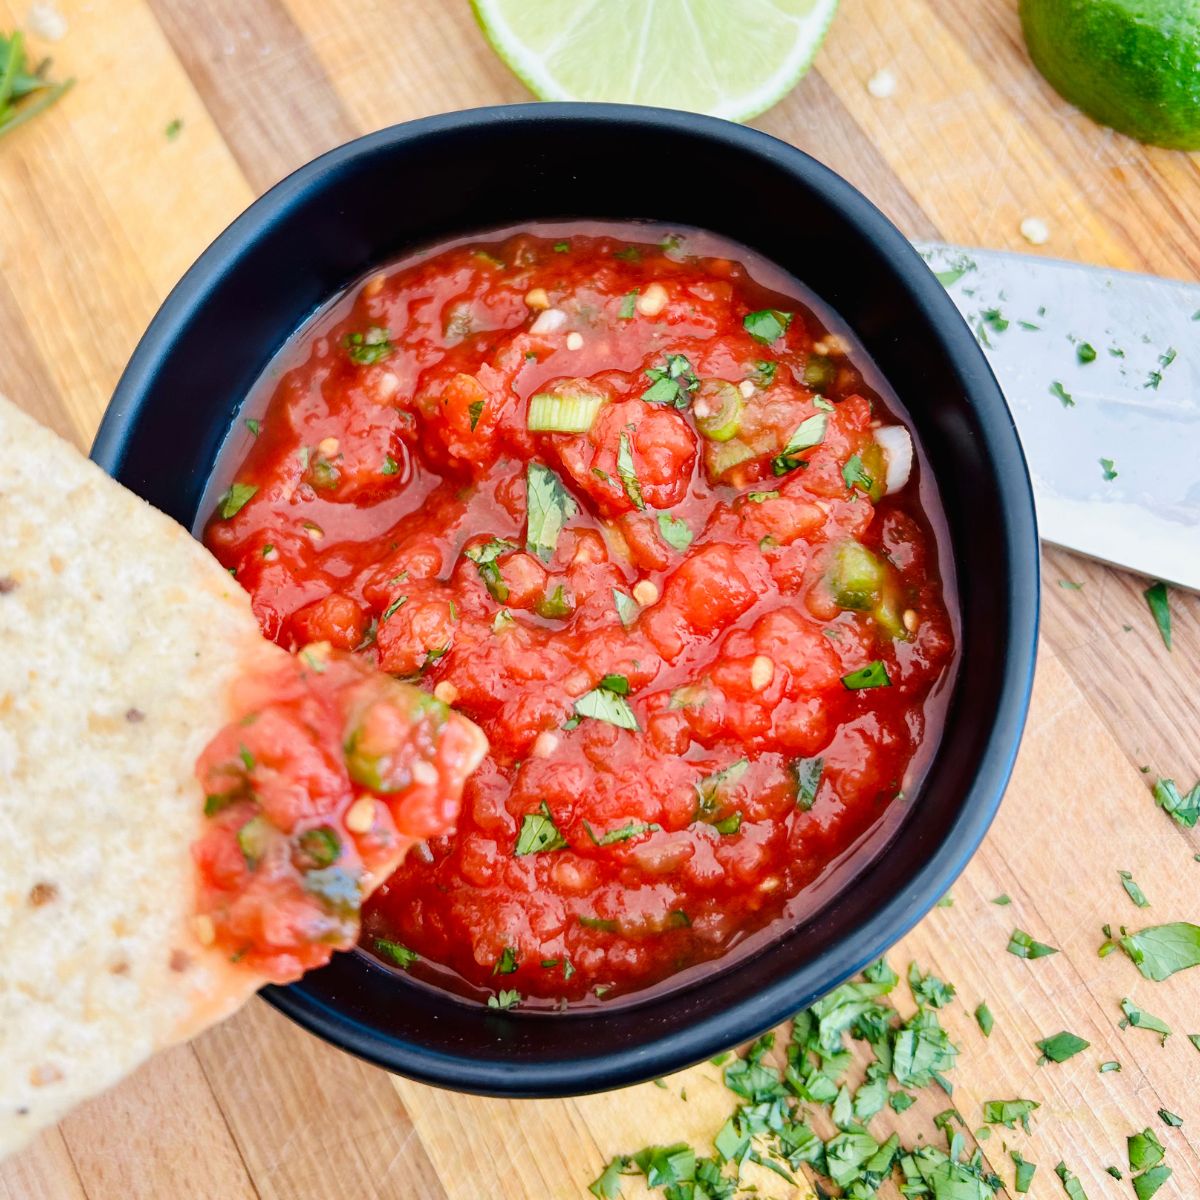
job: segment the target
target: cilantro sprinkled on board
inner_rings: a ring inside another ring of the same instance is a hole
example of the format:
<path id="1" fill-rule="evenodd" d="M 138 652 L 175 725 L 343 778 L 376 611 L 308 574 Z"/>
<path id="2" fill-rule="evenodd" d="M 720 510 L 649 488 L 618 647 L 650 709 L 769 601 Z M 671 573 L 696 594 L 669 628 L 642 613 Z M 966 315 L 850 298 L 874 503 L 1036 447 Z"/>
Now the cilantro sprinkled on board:
<path id="1" fill-rule="evenodd" d="M 1039 1063 L 1051 1062 L 1060 1063 L 1066 1061 L 1088 1047 L 1090 1042 L 1074 1034 L 1064 1030 L 1059 1033 L 1034 1043 L 1041 1052 Z"/>
<path id="2" fill-rule="evenodd" d="M 1159 778 L 1154 787 L 1153 792 L 1156 805 L 1164 810 L 1181 827 L 1189 829 L 1195 828 L 1200 820 L 1200 780 L 1188 793 L 1181 793 L 1174 780 Z"/>
<path id="3" fill-rule="evenodd" d="M 1035 1164 L 1026 1161 L 1018 1151 L 1013 1150 L 1009 1152 L 1015 1168 L 1014 1191 L 1023 1195 L 1029 1192 L 1037 1168 Z"/>
<path id="4" fill-rule="evenodd" d="M 974 1015 L 980 1029 L 986 1038 L 990 1036 L 994 1027 L 994 1017 L 989 1007 L 986 1002 L 982 1002 L 976 1007 Z"/>
<path id="5" fill-rule="evenodd" d="M 1066 391 L 1062 383 L 1056 380 L 1050 386 L 1050 393 L 1060 400 L 1063 407 L 1073 407 L 1075 402 L 1071 394 Z"/>
<path id="6" fill-rule="evenodd" d="M 1161 1019 L 1139 1008 L 1128 998 L 1123 998 L 1120 1006 L 1124 1015 L 1118 1026 L 1123 1029 L 1130 1027 L 1146 1029 L 1159 1035 L 1163 1045 L 1172 1032 L 1169 1026 Z"/>
<path id="7" fill-rule="evenodd" d="M 1159 982 L 1182 970 L 1200 966 L 1200 925 L 1184 922 L 1175 922 L 1148 928 L 1122 937 L 1119 944 L 1145 978 Z"/>
<path id="8" fill-rule="evenodd" d="M 1160 634 L 1168 651 L 1172 650 L 1172 626 L 1167 587 L 1163 582 L 1157 582 L 1144 591 L 1143 595 L 1154 618 Z"/>
<path id="9" fill-rule="evenodd" d="M 1138 907 L 1145 908 L 1150 907 L 1150 903 L 1145 894 L 1135 880 L 1130 872 L 1121 869 L 1119 876 L 1123 887 L 1130 898 Z"/>
<path id="10" fill-rule="evenodd" d="M 986 1100 L 983 1105 L 984 1121 L 990 1124 L 999 1124 L 1009 1129 L 1015 1129 L 1018 1120 L 1026 1133 L 1031 1132 L 1030 1115 L 1041 1105 L 1032 1099 L 1015 1099 L 1011 1100 Z"/>
<path id="11" fill-rule="evenodd" d="M 1058 949 L 1035 940 L 1027 933 L 1019 929 L 1014 929 L 1006 948 L 1008 952 L 1018 957 L 1028 959 L 1035 959 L 1052 955 L 1059 953 Z"/>
<path id="12" fill-rule="evenodd" d="M 1076 1176 L 1066 1166 L 1061 1160 L 1055 1167 L 1055 1171 L 1062 1183 L 1063 1188 L 1070 1200 L 1088 1200 L 1082 1185 Z"/>

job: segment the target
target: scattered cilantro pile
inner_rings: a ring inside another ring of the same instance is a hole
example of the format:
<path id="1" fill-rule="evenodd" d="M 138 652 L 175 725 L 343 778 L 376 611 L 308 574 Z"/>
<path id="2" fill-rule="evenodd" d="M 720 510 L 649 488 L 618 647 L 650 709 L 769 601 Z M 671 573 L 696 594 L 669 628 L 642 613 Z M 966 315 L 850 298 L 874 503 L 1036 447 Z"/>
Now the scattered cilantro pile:
<path id="1" fill-rule="evenodd" d="M 900 1114 L 916 1102 L 915 1092 L 936 1087 L 949 1096 L 953 1087 L 945 1076 L 954 1066 L 959 1050 L 940 1023 L 938 1011 L 954 1000 L 955 988 L 912 964 L 907 981 L 918 1011 L 905 1020 L 886 999 L 900 979 L 882 958 L 855 981 L 843 985 L 795 1017 L 782 1062 L 774 1055 L 774 1032 L 754 1041 L 743 1058 L 720 1057 L 726 1086 L 742 1101 L 714 1138 L 715 1155 L 702 1158 L 687 1144 L 651 1147 L 614 1158 L 588 1189 L 599 1200 L 618 1200 L 623 1176 L 641 1176 L 649 1188 L 661 1190 L 665 1200 L 726 1200 L 754 1194 L 740 1179 L 744 1163 L 759 1164 L 794 1184 L 802 1167 L 827 1181 L 849 1200 L 870 1200 L 884 1182 L 899 1176 L 904 1196 L 934 1200 L 994 1200 L 1006 1182 L 985 1166 L 980 1149 L 967 1154 L 963 1117 L 951 1107 L 934 1120 L 947 1139 L 947 1149 L 932 1145 L 904 1146 L 896 1132 L 881 1140 L 868 1129 L 873 1119 L 889 1110 Z M 1018 1098 L 985 1101 L 979 1140 L 988 1135 L 988 1125 L 1028 1129 L 1037 1101 Z M 857 1085 L 850 1083 L 855 1061 L 846 1036 L 869 1044 L 873 1057 Z M 1014 1189 L 1026 1193 L 1037 1167 L 1013 1152 Z"/>

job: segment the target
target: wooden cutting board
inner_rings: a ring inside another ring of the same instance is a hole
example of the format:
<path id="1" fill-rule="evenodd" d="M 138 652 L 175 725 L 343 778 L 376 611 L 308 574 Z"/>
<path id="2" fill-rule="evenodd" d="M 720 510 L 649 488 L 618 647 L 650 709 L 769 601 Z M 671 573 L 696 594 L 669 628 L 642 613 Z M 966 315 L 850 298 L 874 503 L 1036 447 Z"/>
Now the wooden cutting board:
<path id="1" fill-rule="evenodd" d="M 899 969 L 914 959 L 960 989 L 945 1021 L 962 1048 L 953 1100 L 974 1129 L 983 1099 L 1038 1098 L 1033 1135 L 994 1136 L 982 1146 L 993 1167 L 1012 1179 L 1003 1139 L 1040 1165 L 1035 1200 L 1063 1194 L 1051 1168 L 1063 1158 L 1095 1199 L 1133 1194 L 1101 1169 L 1124 1164 L 1125 1136 L 1148 1125 L 1162 1138 L 1175 1171 L 1160 1200 L 1200 1197 L 1200 1057 L 1183 1035 L 1200 1032 L 1200 969 L 1152 985 L 1121 954 L 1099 960 L 1100 925 L 1200 919 L 1200 831 L 1186 834 L 1153 807 L 1144 768 L 1191 783 L 1200 773 L 1200 599 L 1173 592 L 1175 652 L 1165 651 L 1140 595 L 1147 581 L 1047 550 L 1044 635 L 1034 704 L 1016 775 L 992 834 L 953 892 L 953 907 L 936 909 L 890 956 Z M 367 130 L 432 112 L 527 98 L 482 40 L 462 0 L 68 0 L 66 39 L 47 49 L 79 84 L 53 112 L 0 144 L 0 390 L 85 447 L 121 369 L 158 304 L 197 254 L 256 195 L 310 157 Z M 258 1002 L 221 1028 L 150 1063 L 123 1086 L 85 1107 L 0 1168 L 0 1194 L 10 1200 L 365 1200 L 369 1198 L 586 1200 L 585 1187 L 609 1156 L 653 1141 L 704 1140 L 721 1125 L 733 1099 L 710 1066 L 624 1092 L 571 1101 L 505 1102 L 455 1096 L 396 1079 L 333 1051 Z M 1011 0 L 856 0 L 841 12 L 809 78 L 757 124 L 819 156 L 866 192 L 910 235 L 1026 251 L 1019 223 L 1037 215 L 1052 231 L 1043 253 L 1181 277 L 1200 278 L 1200 158 L 1145 148 L 1098 128 L 1059 101 L 1030 68 Z M 1065 1028 L 1093 1045 L 1066 1064 L 1037 1068 L 1034 1040 Z M 1117 1028 L 1125 995 L 1178 1031 L 1164 1047 L 1147 1031 Z M 1027 963 L 1003 952 L 1013 925 L 1063 950 L 1055 957 Z M 1141 914 L 1119 888 L 1118 869 L 1132 870 L 1154 906 Z M 995 1034 L 985 1042 L 969 1014 L 985 998 L 996 1016 Z M 865 82 L 883 68 L 898 79 L 891 99 L 874 99 Z M 27 0 L 0 0 L 0 28 L 26 21 Z M 940 1105 L 921 1104 L 898 1124 L 912 1138 Z M 1183 1127 L 1169 1130 L 1155 1113 L 1162 1106 L 1184 1117 Z M 1112 1058 L 1124 1069 L 1099 1076 L 1096 1065 Z M 773 1195 L 808 1195 L 772 1180 Z"/>

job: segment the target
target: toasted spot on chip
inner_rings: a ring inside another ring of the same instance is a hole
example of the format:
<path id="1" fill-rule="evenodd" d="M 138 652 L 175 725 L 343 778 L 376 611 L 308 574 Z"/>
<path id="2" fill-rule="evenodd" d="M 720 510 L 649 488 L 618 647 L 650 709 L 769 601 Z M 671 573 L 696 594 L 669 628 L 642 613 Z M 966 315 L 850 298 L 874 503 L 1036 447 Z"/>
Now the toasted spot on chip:
<path id="1" fill-rule="evenodd" d="M 11 593 L 17 588 L 18 584 L 15 578 L 10 575 L 0 576 L 0 595 Z"/>
<path id="2" fill-rule="evenodd" d="M 52 1064 L 39 1064 L 31 1069 L 29 1076 L 30 1083 L 35 1087 L 41 1087 L 61 1081 L 64 1077 L 62 1071 Z"/>
<path id="3" fill-rule="evenodd" d="M 181 973 L 187 970 L 191 964 L 191 957 L 184 951 L 177 948 L 172 951 L 169 961 L 169 966 L 172 971 Z"/>
<path id="4" fill-rule="evenodd" d="M 34 884 L 29 893 L 28 900 L 29 904 L 34 907 L 40 907 L 52 902 L 58 897 L 58 889 L 55 884 L 48 882 L 39 882 Z"/>
<path id="5" fill-rule="evenodd" d="M 130 707 L 125 714 L 125 720 L 131 724 L 136 724 L 142 722 L 145 718 L 145 713 L 136 707 Z"/>

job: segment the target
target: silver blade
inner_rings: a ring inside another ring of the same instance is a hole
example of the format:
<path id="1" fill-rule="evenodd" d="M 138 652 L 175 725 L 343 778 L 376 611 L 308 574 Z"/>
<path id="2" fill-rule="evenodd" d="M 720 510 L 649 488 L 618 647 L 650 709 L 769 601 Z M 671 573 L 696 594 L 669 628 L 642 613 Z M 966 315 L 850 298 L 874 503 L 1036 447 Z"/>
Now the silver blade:
<path id="1" fill-rule="evenodd" d="M 1200 286 L 1023 255 L 923 244 L 917 247 L 942 280 L 983 347 L 1013 413 L 1033 479 L 1040 530 L 1045 540 L 1162 580 L 1200 590 Z M 1079 348 L 1085 344 L 1095 349 L 1095 361 L 1082 363 Z M 1107 481 L 1101 459 L 1111 460 L 1117 477 Z"/>

